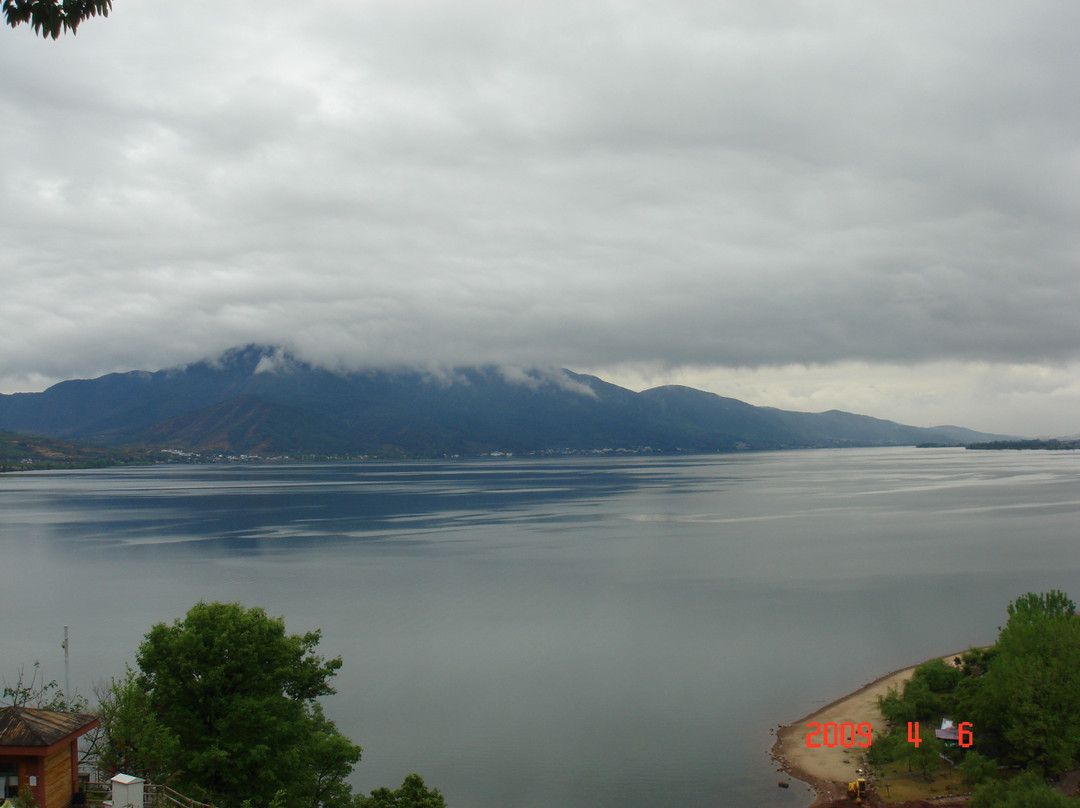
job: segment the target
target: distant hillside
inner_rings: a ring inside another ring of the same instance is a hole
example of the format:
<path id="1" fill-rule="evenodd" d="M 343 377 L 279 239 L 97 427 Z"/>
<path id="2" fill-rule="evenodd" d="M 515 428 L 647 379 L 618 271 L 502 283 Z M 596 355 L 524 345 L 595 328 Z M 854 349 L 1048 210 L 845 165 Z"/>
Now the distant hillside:
<path id="1" fill-rule="evenodd" d="M 146 453 L 109 449 L 32 436 L 0 432 L 0 472 L 73 468 L 97 468 L 118 465 L 150 463 L 151 459 Z"/>
<path id="2" fill-rule="evenodd" d="M 109 446 L 127 446 L 228 454 L 421 457 L 499 452 L 554 453 L 611 449 L 660 452 L 697 452 L 971 442 L 1003 438 L 954 427 L 918 428 L 845 412 L 801 413 L 759 407 L 690 388 L 669 385 L 637 393 L 592 377 L 563 370 L 510 370 L 491 366 L 458 368 L 440 375 L 410 369 L 334 372 L 294 359 L 280 349 L 249 346 L 231 350 L 218 358 L 155 372 L 133 372 L 59 383 L 43 392 L 0 396 L 0 429 Z"/>

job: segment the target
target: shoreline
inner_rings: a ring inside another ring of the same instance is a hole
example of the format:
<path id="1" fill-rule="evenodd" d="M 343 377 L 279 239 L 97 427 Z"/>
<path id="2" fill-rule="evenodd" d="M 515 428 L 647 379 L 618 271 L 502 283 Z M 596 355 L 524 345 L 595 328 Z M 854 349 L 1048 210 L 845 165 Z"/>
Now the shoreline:
<path id="1" fill-rule="evenodd" d="M 911 678 L 919 663 L 883 675 L 795 721 L 778 727 L 775 731 L 776 739 L 770 750 L 770 757 L 789 776 L 808 785 L 816 793 L 811 808 L 846 797 L 846 784 L 859 776 L 856 770 L 862 766 L 863 749 L 856 747 L 807 748 L 806 743 L 806 723 L 816 721 L 821 723 L 868 722 L 876 729 L 884 720 L 877 707 L 877 698 Z M 959 652 L 939 657 L 949 661 L 965 652 Z"/>

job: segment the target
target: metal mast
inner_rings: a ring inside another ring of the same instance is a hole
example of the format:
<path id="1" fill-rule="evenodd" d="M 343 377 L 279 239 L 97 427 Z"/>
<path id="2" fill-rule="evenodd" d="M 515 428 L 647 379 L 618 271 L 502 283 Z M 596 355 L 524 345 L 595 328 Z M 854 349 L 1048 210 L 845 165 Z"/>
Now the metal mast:
<path id="1" fill-rule="evenodd" d="M 71 699 L 69 677 L 69 628 L 66 624 L 64 627 L 64 638 L 62 644 L 64 650 L 65 668 L 65 684 L 64 693 L 65 705 L 69 711 L 71 708 Z"/>

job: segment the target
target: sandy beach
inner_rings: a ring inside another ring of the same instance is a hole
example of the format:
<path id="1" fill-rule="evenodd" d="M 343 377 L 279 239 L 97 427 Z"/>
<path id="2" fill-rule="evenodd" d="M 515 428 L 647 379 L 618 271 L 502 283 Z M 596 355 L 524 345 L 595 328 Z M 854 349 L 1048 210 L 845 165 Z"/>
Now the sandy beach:
<path id="1" fill-rule="evenodd" d="M 772 748 L 772 756 L 790 776 L 809 784 L 818 794 L 815 806 L 846 796 L 846 784 L 859 776 L 857 770 L 863 767 L 864 748 L 857 746 L 843 748 L 838 744 L 834 747 L 809 748 L 807 744 L 808 722 L 835 723 L 838 727 L 845 722 L 870 723 L 875 733 L 883 727 L 884 720 L 878 710 L 878 698 L 910 678 L 917 665 L 885 675 L 797 721 L 776 730 L 777 738 Z M 952 654 L 944 659 L 953 659 Z"/>

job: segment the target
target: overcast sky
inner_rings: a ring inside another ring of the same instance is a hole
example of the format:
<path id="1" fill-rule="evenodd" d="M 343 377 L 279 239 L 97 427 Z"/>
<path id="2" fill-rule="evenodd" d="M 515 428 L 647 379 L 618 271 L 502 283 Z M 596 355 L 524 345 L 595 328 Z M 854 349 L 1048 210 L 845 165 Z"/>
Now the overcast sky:
<path id="1" fill-rule="evenodd" d="M 568 367 L 638 389 L 681 382 L 759 404 L 817 411 L 835 407 L 919 425 L 946 423 L 1021 434 L 1080 433 L 1080 2 L 952 2 L 470 0 L 301 2 L 114 0 L 113 13 L 53 42 L 25 27 L 0 29 L 0 392 L 37 391 L 58 380 L 190 362 L 250 342 L 283 344 L 305 358 L 332 365 L 495 363 Z"/>

